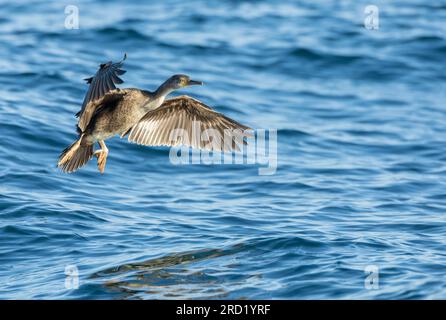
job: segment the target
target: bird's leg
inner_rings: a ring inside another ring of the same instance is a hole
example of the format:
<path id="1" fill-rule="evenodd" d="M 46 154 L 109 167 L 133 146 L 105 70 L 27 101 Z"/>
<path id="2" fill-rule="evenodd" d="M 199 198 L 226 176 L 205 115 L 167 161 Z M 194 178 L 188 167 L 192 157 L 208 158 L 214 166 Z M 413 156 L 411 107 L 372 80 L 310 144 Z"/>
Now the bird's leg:
<path id="1" fill-rule="evenodd" d="M 104 140 L 99 140 L 98 142 L 101 148 L 100 150 L 96 150 L 94 153 L 94 154 L 97 158 L 97 162 L 98 168 L 102 175 L 102 173 L 104 173 L 106 162 L 109 150 L 108 149 L 105 144 Z"/>

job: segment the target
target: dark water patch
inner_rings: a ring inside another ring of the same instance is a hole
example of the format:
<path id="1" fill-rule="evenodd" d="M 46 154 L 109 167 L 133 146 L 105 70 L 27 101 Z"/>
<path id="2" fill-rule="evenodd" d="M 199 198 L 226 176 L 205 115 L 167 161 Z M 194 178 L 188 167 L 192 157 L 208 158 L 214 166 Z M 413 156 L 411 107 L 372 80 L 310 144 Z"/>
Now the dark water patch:
<path id="1" fill-rule="evenodd" d="M 295 129 L 279 129 L 278 132 L 279 137 L 288 138 L 308 138 L 313 137 L 313 135 L 307 132 L 301 130 Z"/>
<path id="2" fill-rule="evenodd" d="M 325 53 L 319 52 L 313 49 L 303 48 L 297 48 L 299 49 L 294 49 L 287 54 L 287 56 L 294 56 L 299 59 L 311 61 L 317 61 L 315 62 L 321 61 L 329 65 L 338 65 L 340 64 L 345 65 L 362 59 L 362 56 L 350 55 L 337 55 L 329 53 Z"/>
<path id="3" fill-rule="evenodd" d="M 335 99 L 336 100 L 352 100 L 357 99 L 357 96 L 355 95 L 350 94 L 340 95 L 337 93 L 333 92 L 327 93 L 323 93 L 316 91 L 306 91 L 304 90 L 299 92 L 299 95 L 303 97 L 314 98 L 331 100 Z"/>
<path id="4" fill-rule="evenodd" d="M 391 172 L 397 173 L 408 172 L 419 173 L 423 173 L 428 172 L 429 168 L 427 168 L 424 164 L 417 162 L 400 162 L 402 163 L 391 164 L 393 165 L 386 169 Z"/>
<path id="5" fill-rule="evenodd" d="M 139 40 L 150 41 L 153 39 L 149 36 L 148 36 L 141 32 L 132 28 L 107 27 L 103 28 L 102 28 L 95 30 L 95 33 L 100 37 L 106 37 L 111 38 L 115 40 L 132 40 L 130 41 Z"/>

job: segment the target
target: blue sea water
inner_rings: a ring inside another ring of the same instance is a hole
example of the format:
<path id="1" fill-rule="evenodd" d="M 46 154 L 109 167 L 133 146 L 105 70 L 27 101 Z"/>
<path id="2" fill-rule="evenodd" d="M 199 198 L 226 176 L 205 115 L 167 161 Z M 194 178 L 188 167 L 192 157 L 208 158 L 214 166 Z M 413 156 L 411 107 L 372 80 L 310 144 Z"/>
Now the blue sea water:
<path id="1" fill-rule="evenodd" d="M 446 299 L 446 86 L 446 1 L 212 1 L 28 1 L 0 2 L 0 299 L 330 299 Z M 75 117 L 87 88 L 82 79 L 93 75 L 99 63 L 120 59 L 126 51 L 124 86 L 152 90 L 172 74 L 185 73 L 207 84 L 183 90 L 229 116 L 256 129 L 277 129 L 277 172 L 272 175 L 259 175 L 259 165 L 173 165 L 169 160 L 169 149 L 142 147 L 117 138 L 108 141 L 110 153 L 105 174 L 99 175 L 94 160 L 74 174 L 63 174 L 55 167 L 59 153 L 75 139 Z M 365 7 L 373 3 L 379 10 L 379 29 L 370 30 L 364 27 Z M 79 11 L 79 29 L 66 29 L 66 6 L 75 5 Z"/>

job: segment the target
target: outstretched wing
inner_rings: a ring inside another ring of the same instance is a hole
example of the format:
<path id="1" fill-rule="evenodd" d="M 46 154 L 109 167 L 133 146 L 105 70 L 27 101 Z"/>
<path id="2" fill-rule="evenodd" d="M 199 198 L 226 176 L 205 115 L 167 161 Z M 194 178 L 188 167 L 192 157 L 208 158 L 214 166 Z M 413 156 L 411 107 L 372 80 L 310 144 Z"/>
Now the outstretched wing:
<path id="1" fill-rule="evenodd" d="M 213 110 L 208 106 L 197 100 L 187 96 L 182 96 L 167 100 L 158 108 L 149 112 L 131 129 L 128 140 L 135 143 L 150 146 L 170 146 L 185 145 L 195 148 L 228 152 L 235 150 L 239 151 L 239 144 L 246 144 L 245 138 L 252 135 L 244 131 L 246 130 L 253 130 Z"/>
<path id="2" fill-rule="evenodd" d="M 96 73 L 95 76 L 85 79 L 90 86 L 84 99 L 81 110 L 76 115 L 79 119 L 78 126 L 81 131 L 84 131 L 90 121 L 93 114 L 94 114 L 96 105 L 93 102 L 102 97 L 109 91 L 116 89 L 115 84 L 120 84 L 124 81 L 118 77 L 127 71 L 120 69 L 122 67 L 123 63 L 126 58 L 126 53 L 120 62 L 114 63 L 110 61 L 104 64 L 101 64 L 99 69 Z"/>

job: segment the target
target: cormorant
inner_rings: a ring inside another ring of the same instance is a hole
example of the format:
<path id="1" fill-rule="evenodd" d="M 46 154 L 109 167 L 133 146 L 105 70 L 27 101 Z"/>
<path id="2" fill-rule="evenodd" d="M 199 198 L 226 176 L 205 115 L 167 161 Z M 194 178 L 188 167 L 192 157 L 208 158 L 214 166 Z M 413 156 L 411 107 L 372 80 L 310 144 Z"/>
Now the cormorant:
<path id="1" fill-rule="evenodd" d="M 77 126 L 79 137 L 75 142 L 61 153 L 58 164 L 62 171 L 69 173 L 75 171 L 84 165 L 96 154 L 99 171 L 104 173 L 108 150 L 104 141 L 115 135 L 128 136 L 128 141 L 148 146 L 171 146 L 184 145 L 196 148 L 225 152 L 240 151 L 239 144 L 246 144 L 245 138 L 251 135 L 244 130 L 253 130 L 213 110 L 202 102 L 188 96 L 181 96 L 165 100 L 172 91 L 192 85 L 202 85 L 202 82 L 193 80 L 188 76 L 181 74 L 174 75 L 168 79 L 154 92 L 133 88 L 117 89 L 115 85 L 123 83 L 119 76 L 125 73 L 121 68 L 126 58 L 125 54 L 123 60 L 115 64 L 111 61 L 101 65 L 95 76 L 85 79 L 89 86 L 80 111 L 76 115 L 79 119 Z M 176 129 L 183 130 L 184 136 L 173 137 L 172 132 Z M 193 137 L 195 128 L 205 134 L 197 137 Z M 101 149 L 94 151 L 94 145 L 97 141 Z M 232 137 L 229 142 L 223 137 L 230 133 Z"/>

